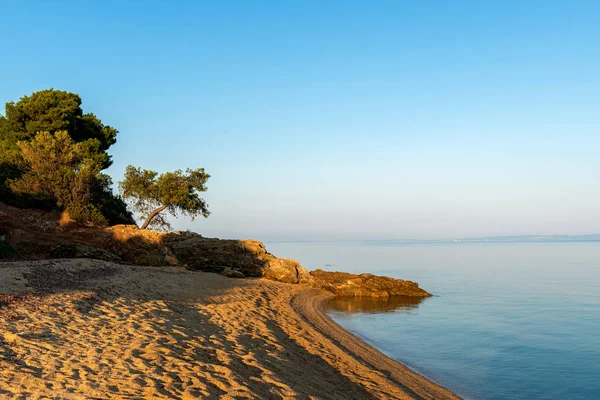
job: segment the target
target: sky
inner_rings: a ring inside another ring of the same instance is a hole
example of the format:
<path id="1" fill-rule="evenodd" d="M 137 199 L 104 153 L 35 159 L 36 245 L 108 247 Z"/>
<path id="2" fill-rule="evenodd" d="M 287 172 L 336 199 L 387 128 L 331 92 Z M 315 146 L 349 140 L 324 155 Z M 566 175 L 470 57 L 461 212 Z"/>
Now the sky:
<path id="1" fill-rule="evenodd" d="M 277 240 L 439 239 L 481 236 L 529 234 L 585 234 L 600 231 L 600 1 L 288 1 L 110 1 L 0 1 L 0 103 L 14 101 L 37 90 L 52 88 L 79 93 L 85 109 L 119 130 L 118 142 L 110 150 L 115 164 L 107 171 L 118 183 L 128 164 L 158 171 L 203 167 L 211 176 L 205 197 L 212 213 L 208 219 L 177 219 L 174 228 L 192 230 L 207 236 Z"/>

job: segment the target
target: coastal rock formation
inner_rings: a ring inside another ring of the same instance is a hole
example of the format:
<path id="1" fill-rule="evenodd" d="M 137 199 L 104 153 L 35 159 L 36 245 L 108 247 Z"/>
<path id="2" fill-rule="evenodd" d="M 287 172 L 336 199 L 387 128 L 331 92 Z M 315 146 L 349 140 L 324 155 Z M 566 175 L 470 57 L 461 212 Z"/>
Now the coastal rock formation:
<path id="1" fill-rule="evenodd" d="M 293 260 L 278 258 L 267 252 L 263 243 L 255 240 L 224 240 L 204 237 L 190 232 L 177 233 L 167 234 L 163 242 L 173 253 L 178 260 L 187 265 L 189 269 L 220 273 L 228 268 L 233 271 L 238 271 L 246 277 L 261 277 L 287 283 L 307 283 L 312 280 L 310 274 L 297 262 Z"/>
<path id="2" fill-rule="evenodd" d="M 267 252 L 263 243 L 255 240 L 227 240 L 215 238 L 206 238 L 196 233 L 190 232 L 156 232 L 148 230 L 142 230 L 132 225 L 118 225 L 103 230 L 110 234 L 99 247 L 105 248 L 118 255 L 125 261 L 138 265 L 182 265 L 191 270 L 219 273 L 232 277 L 262 277 L 277 281 L 289 283 L 307 283 L 313 280 L 310 275 L 297 261 L 278 258 Z"/>
<path id="3" fill-rule="evenodd" d="M 268 252 L 262 242 L 253 240 L 228 240 L 204 237 L 194 232 L 158 232 L 140 229 L 134 225 L 118 225 L 106 228 L 89 227 L 77 225 L 63 213 L 17 209 L 0 203 L 0 210 L 3 214 L 0 223 L 0 239 L 5 236 L 3 252 L 5 258 L 19 257 L 26 259 L 65 258 L 91 258 L 114 262 L 122 262 L 143 266 L 179 266 L 192 270 L 217 273 L 230 277 L 261 277 L 281 282 L 296 284 L 306 284 L 329 291 L 339 296 L 366 296 L 377 297 L 400 296 L 430 296 L 427 292 L 419 288 L 416 283 L 368 274 L 355 275 L 346 273 L 317 270 L 310 273 L 296 261 L 277 257 Z"/>
<path id="4" fill-rule="evenodd" d="M 359 275 L 341 272 L 329 272 L 318 269 L 309 273 L 313 279 L 313 285 L 318 288 L 330 291 L 336 295 L 342 297 L 346 296 L 355 297 L 367 296 L 374 297 L 405 296 L 427 297 L 432 295 L 420 288 L 416 282 L 401 280 L 383 276 L 377 276 L 370 274 L 361 274 Z"/>
<path id="5" fill-rule="evenodd" d="M 118 225 L 106 228 L 87 227 L 74 224 L 68 217 L 56 212 L 46 212 L 38 210 L 22 210 L 0 203 L 0 210 L 3 214 L 0 235 L 6 234 L 6 245 L 12 245 L 25 259 L 64 258 L 92 258 L 115 262 L 122 262 L 145 266 L 181 266 L 191 270 L 220 273 L 233 277 L 261 277 L 287 283 L 310 283 L 312 278 L 306 269 L 293 260 L 279 258 L 267 252 L 263 243 L 253 240 L 223 240 L 215 238 L 206 238 L 194 232 L 158 232 L 140 229 L 134 225 Z"/>

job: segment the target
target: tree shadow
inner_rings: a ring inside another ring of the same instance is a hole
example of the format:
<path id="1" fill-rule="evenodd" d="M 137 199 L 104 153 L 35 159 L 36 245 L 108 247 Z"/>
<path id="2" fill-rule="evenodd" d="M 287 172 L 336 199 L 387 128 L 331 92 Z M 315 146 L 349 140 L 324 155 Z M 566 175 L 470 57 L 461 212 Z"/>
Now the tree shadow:
<path id="1" fill-rule="evenodd" d="M 13 344 L 9 343 L 4 337 L 0 336 L 0 360 L 8 363 L 14 365 L 15 368 L 24 373 L 28 375 L 31 375 L 37 378 L 42 378 L 43 370 L 42 368 L 29 365 L 23 360 L 19 357 L 17 352 L 12 349 Z"/>
<path id="2" fill-rule="evenodd" d="M 79 317 L 98 317 L 98 310 L 109 309 L 120 323 L 138 325 L 136 346 L 123 360 L 129 371 L 125 378 L 138 383 L 141 389 L 151 387 L 159 394 L 168 397 L 180 397 L 185 389 L 195 397 L 219 397 L 231 391 L 231 380 L 255 397 L 264 398 L 285 397 L 290 390 L 302 397 L 316 396 L 320 398 L 373 398 L 364 387 L 350 380 L 340 371 L 290 337 L 273 319 L 263 319 L 264 336 L 242 331 L 231 333 L 195 304 L 210 301 L 210 295 L 221 296 L 229 290 L 243 289 L 249 280 L 232 280 L 224 287 L 206 290 L 188 298 L 182 298 L 178 286 L 191 285 L 189 281 L 206 279 L 206 275 L 188 270 L 220 273 L 243 266 L 244 275 L 258 278 L 267 261 L 256 254 L 268 254 L 260 242 L 211 239 L 189 232 L 176 232 L 161 234 L 124 225 L 105 229 L 85 228 L 54 217 L 56 224 L 47 230 L 48 222 L 41 217 L 23 225 L 19 219 L 30 218 L 30 214 L 17 214 L 9 222 L 17 237 L 21 249 L 28 249 L 33 258 L 45 258 L 56 245 L 78 243 L 109 251 L 133 266 L 116 265 L 97 260 L 71 260 L 75 267 L 62 267 L 63 261 L 55 260 L 37 261 L 23 274 L 28 286 L 34 289 L 36 299 L 76 292 L 80 295 L 68 299 Z M 167 369 L 168 360 L 159 354 L 149 355 L 147 349 L 158 345 L 186 375 L 194 373 L 193 366 L 212 378 L 197 384 L 202 388 L 194 389 L 181 374 Z M 126 272 L 135 270 L 147 276 L 170 274 L 179 277 L 176 286 L 163 281 L 164 287 L 148 287 L 141 281 L 130 278 Z M 126 315 L 118 308 L 125 304 L 142 307 L 149 304 L 149 318 L 138 320 Z M 103 373 L 83 365 L 67 379 L 79 381 L 84 371 L 89 375 Z M 24 373 L 37 377 L 44 372 L 29 369 L 15 361 L 14 366 Z M 117 386 L 108 389 L 114 396 L 126 397 Z M 5 349 L 5 343 L 0 343 L 0 349 L 13 359 L 19 357 Z M 13 306 L 0 300 L 0 319 L 3 311 Z M 254 300 L 254 307 L 264 307 L 265 300 L 260 297 Z M 164 266 L 172 263 L 178 266 L 168 269 L 156 269 L 148 266 Z M 28 339 L 22 336 L 23 340 L 44 340 L 48 338 L 32 336 Z M 137 365 L 146 365 L 154 374 L 140 369 Z M 231 372 L 229 376 L 223 376 L 223 365 Z M 283 343 L 284 351 L 273 343 Z M 278 379 L 265 379 L 265 373 Z M 167 310 L 157 306 L 158 303 L 166 305 Z M 144 328 L 156 335 L 142 332 Z M 298 375 L 303 377 L 303 382 L 299 383 Z M 140 391 L 132 395 L 141 397 Z M 35 308 L 35 300 L 29 306 Z"/>
<path id="3" fill-rule="evenodd" d="M 185 395 L 202 398 L 219 398 L 235 390 L 246 391 L 249 396 L 268 399 L 286 397 L 291 389 L 300 398 L 373 398 L 365 388 L 349 379 L 340 371 L 290 337 L 273 319 L 264 316 L 260 321 L 266 328 L 260 336 L 243 326 L 236 332 L 232 332 L 227 321 L 220 320 L 196 303 L 210 304 L 214 295 L 221 296 L 231 290 L 242 290 L 251 280 L 230 280 L 216 287 L 185 297 L 181 293 L 193 293 L 194 280 L 205 280 L 212 276 L 199 272 L 183 271 L 176 268 L 156 268 L 118 265 L 96 260 L 70 260 L 74 266 L 64 267 L 62 260 L 33 261 L 29 269 L 23 273 L 29 287 L 36 291 L 32 299 L 44 300 L 47 296 L 62 295 L 75 292 L 89 294 L 72 300 L 81 318 L 104 318 L 100 313 L 110 311 L 111 323 L 130 324 L 130 330 L 136 334 L 122 343 L 123 349 L 136 344 L 121 362 L 129 369 L 123 380 L 137 382 L 140 388 L 138 393 L 124 393 L 118 385 L 107 389 L 106 395 L 119 396 L 141 396 L 146 388 L 152 388 L 157 395 L 176 398 Z M 26 365 L 8 345 L 0 340 L 0 357 L 11 363 L 21 373 L 44 379 L 44 370 Z M 190 387 L 190 374 L 200 370 L 211 376 L 198 388 Z M 61 340 L 42 334 L 19 334 L 22 340 Z M 146 310 L 143 317 L 127 315 L 124 306 Z M 79 368 L 88 375 L 101 374 L 98 370 L 82 364 Z M 259 296 L 251 300 L 256 307 L 265 307 L 265 300 Z M 22 299 L 5 300 L 3 308 L 10 308 Z M 76 370 L 70 378 L 75 382 L 82 378 Z M 154 284 L 147 283 L 145 277 L 153 274 Z M 104 349 L 98 348 L 100 359 Z M 169 368 L 168 365 L 176 365 L 178 369 Z M 265 379 L 265 374 L 276 378 Z M 303 376 L 301 384 L 297 376 Z"/>

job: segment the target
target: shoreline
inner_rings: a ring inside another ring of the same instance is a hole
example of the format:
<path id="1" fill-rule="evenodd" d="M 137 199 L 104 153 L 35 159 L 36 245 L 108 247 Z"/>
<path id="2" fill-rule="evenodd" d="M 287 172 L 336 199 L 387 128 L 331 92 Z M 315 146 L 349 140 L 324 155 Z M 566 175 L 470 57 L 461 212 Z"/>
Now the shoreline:
<path id="1" fill-rule="evenodd" d="M 95 397 L 108 398 L 312 398 L 335 399 L 382 398 L 455 399 L 459 397 L 383 354 L 339 326 L 324 313 L 322 302 L 333 295 L 321 290 L 262 279 L 233 279 L 210 273 L 184 270 L 178 267 L 151 267 L 129 266 L 88 259 L 0 263 L 0 323 L 3 327 L 0 337 L 0 395 L 5 398 L 56 396 L 71 399 Z M 1 295 L 33 292 L 40 294 L 8 301 Z"/>
<path id="2" fill-rule="evenodd" d="M 292 297 L 292 308 L 318 331 L 328 338 L 331 342 L 340 347 L 349 356 L 373 370 L 385 375 L 392 385 L 396 383 L 410 398 L 423 399 L 459 399 L 460 397 L 426 377 L 414 371 L 407 366 L 390 358 L 360 338 L 343 328 L 327 315 L 324 309 L 323 302 L 334 297 L 331 293 L 315 289 L 308 289 Z"/>

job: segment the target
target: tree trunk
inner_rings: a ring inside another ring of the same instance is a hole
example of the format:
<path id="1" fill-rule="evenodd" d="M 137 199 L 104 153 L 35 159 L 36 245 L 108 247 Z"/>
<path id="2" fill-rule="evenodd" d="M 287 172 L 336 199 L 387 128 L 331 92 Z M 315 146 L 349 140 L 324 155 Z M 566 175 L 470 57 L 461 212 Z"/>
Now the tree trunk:
<path id="1" fill-rule="evenodd" d="M 147 218 L 143 225 L 142 225 L 141 229 L 146 229 L 148 225 L 149 225 L 153 218 L 161 212 L 165 210 L 168 206 L 169 205 L 164 205 L 160 207 L 151 212 L 151 213 Z"/>

